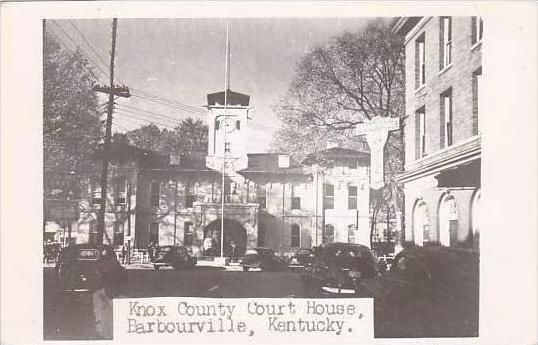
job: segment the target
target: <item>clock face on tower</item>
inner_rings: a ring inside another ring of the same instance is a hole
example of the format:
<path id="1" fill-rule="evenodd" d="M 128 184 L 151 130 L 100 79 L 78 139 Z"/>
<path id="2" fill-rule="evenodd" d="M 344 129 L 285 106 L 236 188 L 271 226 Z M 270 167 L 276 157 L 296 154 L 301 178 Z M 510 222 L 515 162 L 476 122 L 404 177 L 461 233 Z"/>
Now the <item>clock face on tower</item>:
<path id="1" fill-rule="evenodd" d="M 226 116 L 224 120 L 223 121 L 224 130 L 228 133 L 230 133 L 234 131 L 235 129 L 235 121 L 232 117 Z"/>

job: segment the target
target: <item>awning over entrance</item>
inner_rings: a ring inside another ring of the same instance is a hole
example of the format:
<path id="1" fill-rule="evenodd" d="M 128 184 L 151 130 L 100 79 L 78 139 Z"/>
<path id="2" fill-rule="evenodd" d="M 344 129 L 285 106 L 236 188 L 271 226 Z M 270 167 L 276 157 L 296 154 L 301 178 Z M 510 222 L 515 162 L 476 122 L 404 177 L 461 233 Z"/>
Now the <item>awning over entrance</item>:
<path id="1" fill-rule="evenodd" d="M 461 165 L 455 168 L 449 169 L 442 171 L 434 177 L 438 180 L 438 187 L 443 187 L 447 188 L 454 187 L 480 187 L 481 182 L 480 179 L 481 173 L 480 175 L 481 165 L 480 160 L 477 160 L 465 165 Z"/>

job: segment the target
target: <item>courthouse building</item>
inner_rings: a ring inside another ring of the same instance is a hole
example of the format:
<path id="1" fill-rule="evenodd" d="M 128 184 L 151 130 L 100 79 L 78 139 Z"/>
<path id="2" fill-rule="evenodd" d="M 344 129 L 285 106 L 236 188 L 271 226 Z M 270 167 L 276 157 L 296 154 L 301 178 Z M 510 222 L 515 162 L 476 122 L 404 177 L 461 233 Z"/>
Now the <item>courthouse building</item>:
<path id="1" fill-rule="evenodd" d="M 252 116 L 249 96 L 228 90 L 226 98 L 223 91 L 207 95 L 208 152 L 199 152 L 188 157 L 168 156 L 131 147 L 114 147 L 114 164 L 110 170 L 109 185 L 107 192 L 106 227 L 104 242 L 119 245 L 127 244 L 131 247 L 146 248 L 151 242 L 161 245 L 184 245 L 192 247 L 195 255 L 220 256 L 221 224 L 224 223 L 224 255 L 240 255 L 247 249 L 259 246 L 268 247 L 282 254 L 288 254 L 298 249 L 334 241 L 370 244 L 369 198 L 370 194 L 370 153 L 337 147 L 333 147 L 308 157 L 302 162 L 297 162 L 287 153 L 248 153 L 247 129 Z M 80 191 L 79 204 L 80 219 L 72 227 L 72 233 L 79 243 L 94 242 L 97 234 L 97 216 L 101 192 L 97 183 L 89 183 Z M 224 198 L 224 217 L 221 202 Z M 211 243 L 211 247 L 204 246 L 204 242 Z"/>
<path id="2" fill-rule="evenodd" d="M 195 252 L 201 255 L 220 255 L 220 247 L 222 216 L 222 197 L 224 197 L 224 241 L 223 248 L 226 255 L 243 253 L 245 249 L 261 246 L 271 248 L 282 254 L 330 241 L 339 241 L 369 244 L 369 153 L 334 147 L 326 150 L 301 162 L 296 162 L 287 153 L 248 153 L 247 129 L 251 115 L 250 96 L 228 90 L 227 98 L 222 91 L 208 95 L 208 151 L 205 157 L 171 157 L 170 163 L 162 167 L 156 167 L 140 170 L 138 179 L 135 242 L 138 247 L 145 247 L 153 241 L 160 245 L 177 244 L 192 246 Z M 203 248 L 205 238 L 211 238 L 211 249 Z M 227 104 L 224 108 L 225 97 Z"/>
<path id="3" fill-rule="evenodd" d="M 402 17 L 394 25 L 394 31 L 405 37 L 406 74 L 405 167 L 405 172 L 398 177 L 404 185 L 405 199 L 405 242 L 421 245 L 435 244 L 478 249 L 480 201 L 481 134 L 480 128 L 483 120 L 482 102 L 482 47 L 483 25 L 481 17 Z"/>

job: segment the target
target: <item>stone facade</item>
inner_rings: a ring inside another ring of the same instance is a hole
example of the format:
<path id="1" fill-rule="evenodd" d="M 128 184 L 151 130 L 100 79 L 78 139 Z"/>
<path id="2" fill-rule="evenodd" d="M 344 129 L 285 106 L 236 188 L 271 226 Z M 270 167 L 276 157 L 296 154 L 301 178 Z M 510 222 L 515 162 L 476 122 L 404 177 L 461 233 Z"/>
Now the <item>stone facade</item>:
<path id="1" fill-rule="evenodd" d="M 479 127 L 483 114 L 479 114 L 482 84 L 481 48 L 482 22 L 480 17 L 403 17 L 394 25 L 394 31 L 405 37 L 406 75 L 405 164 L 405 172 L 398 178 L 404 183 L 405 201 L 405 238 L 407 243 L 416 245 L 437 244 L 478 249 L 479 225 L 481 137 Z"/>

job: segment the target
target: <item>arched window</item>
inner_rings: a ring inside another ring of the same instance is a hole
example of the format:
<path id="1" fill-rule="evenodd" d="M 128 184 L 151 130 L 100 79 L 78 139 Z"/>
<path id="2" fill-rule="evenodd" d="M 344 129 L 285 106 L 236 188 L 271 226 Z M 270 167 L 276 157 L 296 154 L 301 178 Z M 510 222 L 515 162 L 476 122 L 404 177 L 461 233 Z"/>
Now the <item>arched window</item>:
<path id="1" fill-rule="evenodd" d="M 415 244 L 420 245 L 424 245 L 432 240 L 430 232 L 429 214 L 427 205 L 424 201 L 420 201 L 416 203 L 414 212 L 413 217 L 413 228 Z"/>
<path id="2" fill-rule="evenodd" d="M 326 243 L 330 242 L 334 242 L 334 226 L 330 224 L 325 224 L 325 227 L 323 237 L 323 242 Z"/>
<path id="3" fill-rule="evenodd" d="M 300 228 L 297 224 L 293 224 L 291 227 L 291 247 L 300 247 Z"/>
<path id="4" fill-rule="evenodd" d="M 471 222 L 472 228 L 473 248 L 477 251 L 479 248 L 479 242 L 481 222 L 481 206 L 480 202 L 481 196 L 480 189 L 474 194 L 471 206 Z"/>
<path id="5" fill-rule="evenodd" d="M 458 209 L 456 201 L 453 195 L 449 194 L 445 194 L 443 197 L 439 206 L 439 238 L 440 244 L 444 246 L 448 246 L 455 245 L 458 240 Z"/>

